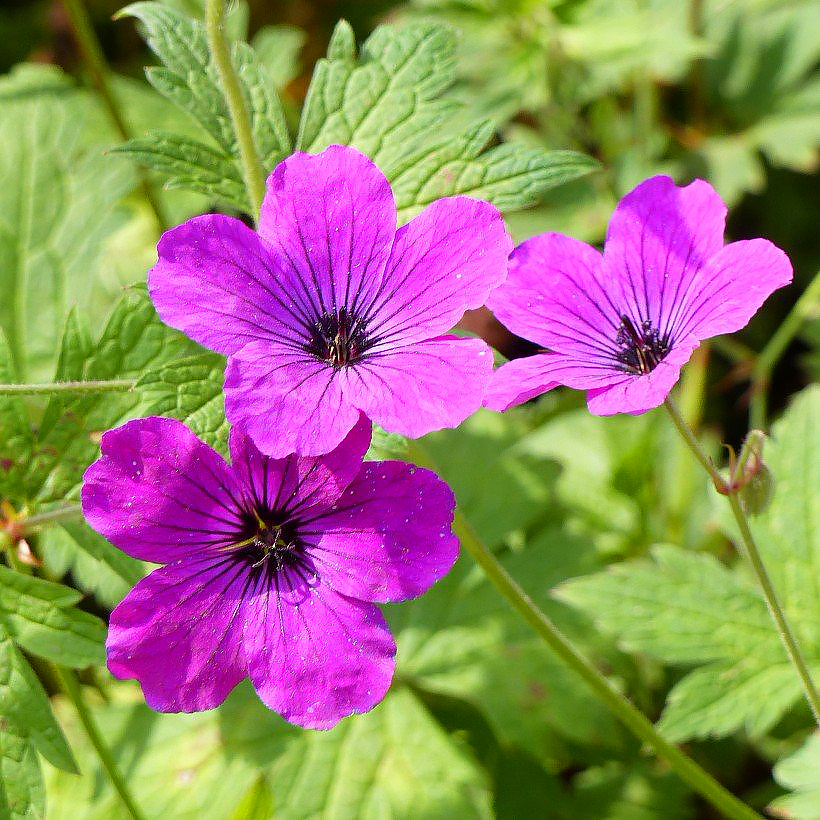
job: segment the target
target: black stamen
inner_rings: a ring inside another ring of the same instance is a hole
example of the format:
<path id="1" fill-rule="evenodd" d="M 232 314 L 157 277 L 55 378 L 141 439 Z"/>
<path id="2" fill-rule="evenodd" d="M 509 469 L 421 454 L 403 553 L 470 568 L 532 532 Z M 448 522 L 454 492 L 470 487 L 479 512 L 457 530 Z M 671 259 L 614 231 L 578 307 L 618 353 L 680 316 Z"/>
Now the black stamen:
<path id="1" fill-rule="evenodd" d="M 288 519 L 285 514 L 264 510 L 252 510 L 243 515 L 243 526 L 241 532 L 237 535 L 233 555 L 236 561 L 247 564 L 251 571 L 259 573 L 263 572 L 269 576 L 277 575 L 284 568 L 297 567 L 302 561 L 303 547 L 297 533 L 297 522 Z"/>
<path id="2" fill-rule="evenodd" d="M 652 372 L 655 368 L 664 358 L 670 350 L 672 343 L 668 336 L 661 336 L 649 320 L 642 321 L 639 329 L 627 315 L 621 315 L 621 323 L 615 341 L 621 350 L 614 356 L 620 369 L 630 374 L 643 375 Z"/>
<path id="3" fill-rule="evenodd" d="M 306 352 L 321 360 L 329 363 L 336 369 L 352 364 L 361 359 L 362 355 L 372 346 L 373 342 L 368 339 L 363 324 L 349 313 L 346 308 L 342 307 L 332 314 L 326 314 L 319 318 L 310 330 L 310 338 L 305 347 Z"/>

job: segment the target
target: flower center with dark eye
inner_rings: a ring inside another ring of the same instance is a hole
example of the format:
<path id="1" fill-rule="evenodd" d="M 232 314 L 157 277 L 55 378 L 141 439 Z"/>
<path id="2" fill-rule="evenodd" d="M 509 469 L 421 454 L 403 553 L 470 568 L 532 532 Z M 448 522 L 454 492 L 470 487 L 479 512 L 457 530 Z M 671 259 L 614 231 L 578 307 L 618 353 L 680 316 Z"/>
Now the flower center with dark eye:
<path id="1" fill-rule="evenodd" d="M 661 336 L 648 319 L 637 325 L 626 315 L 621 315 L 621 323 L 615 341 L 620 350 L 614 356 L 621 370 L 630 374 L 643 375 L 652 372 L 668 353 L 671 347 L 671 341 L 667 335 Z"/>
<path id="2" fill-rule="evenodd" d="M 298 565 L 303 550 L 293 522 L 286 521 L 283 516 L 270 514 L 262 515 L 255 511 L 245 515 L 245 524 L 235 546 L 237 559 L 248 564 L 252 570 L 263 571 L 269 574 L 274 574 L 286 567 L 294 567 Z"/>
<path id="3" fill-rule="evenodd" d="M 305 347 L 306 351 L 317 358 L 332 365 L 335 370 L 360 360 L 362 356 L 373 344 L 368 339 L 362 322 L 351 315 L 344 306 L 334 313 L 325 314 L 316 320 L 315 324 L 309 329 L 310 339 Z"/>

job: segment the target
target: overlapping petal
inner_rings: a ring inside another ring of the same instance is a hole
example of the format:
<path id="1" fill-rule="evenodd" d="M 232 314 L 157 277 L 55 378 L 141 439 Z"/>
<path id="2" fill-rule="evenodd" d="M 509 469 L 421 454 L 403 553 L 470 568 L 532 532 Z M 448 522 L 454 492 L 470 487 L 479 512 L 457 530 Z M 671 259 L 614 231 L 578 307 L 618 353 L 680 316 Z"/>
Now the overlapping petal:
<path id="1" fill-rule="evenodd" d="M 231 432 L 229 443 L 232 466 L 242 486 L 246 488 L 254 503 L 266 509 L 292 511 L 305 508 L 324 509 L 335 503 L 359 473 L 371 440 L 371 424 L 362 416 L 340 444 L 330 452 L 320 457 L 302 457 L 293 455 L 280 459 L 271 458 L 261 453 L 249 437 L 234 428 Z"/>
<path id="2" fill-rule="evenodd" d="M 140 682 L 148 707 L 160 712 L 192 712 L 216 708 L 247 674 L 242 647 L 244 618 L 242 607 L 248 584 L 247 573 L 225 554 L 217 558 L 210 557 L 183 561 L 158 569 L 139 582 L 112 614 L 106 645 L 109 671 L 120 680 L 134 679 Z"/>
<path id="3" fill-rule="evenodd" d="M 171 419 L 149 418 L 131 422 L 104 435 L 101 442 L 102 457 L 85 472 L 82 494 L 83 513 L 89 525 L 121 550 L 135 558 L 156 563 L 167 563 L 219 548 L 236 528 L 239 521 L 237 498 L 239 491 L 233 475 L 223 460 L 180 423 Z"/>
<path id="4" fill-rule="evenodd" d="M 321 584 L 309 585 L 291 575 L 284 574 L 276 589 L 261 589 L 245 602 L 246 621 L 244 643 L 249 677 L 261 700 L 286 720 L 303 728 L 330 729 L 345 717 L 369 711 L 382 700 L 391 684 L 394 668 L 395 646 L 383 617 L 375 605 L 341 595 Z"/>
<path id="5" fill-rule="evenodd" d="M 588 357 L 611 356 L 615 349 L 614 340 L 620 321 L 620 311 L 613 302 L 602 279 L 602 258 L 598 252 L 584 243 L 556 234 L 545 234 L 522 243 L 511 255 L 507 280 L 491 294 L 487 304 L 498 319 L 513 332 L 551 350 Z"/>
<path id="6" fill-rule="evenodd" d="M 497 412 L 504 412 L 561 385 L 584 390 L 605 387 L 621 380 L 624 375 L 603 364 L 587 361 L 583 357 L 545 353 L 512 360 L 497 370 L 485 395 L 484 406 Z"/>
<path id="7" fill-rule="evenodd" d="M 351 308 L 372 297 L 379 287 L 396 232 L 396 209 L 389 184 L 372 162 L 352 149 L 332 145 L 320 155 L 294 154 L 279 165 L 269 177 L 259 225 L 260 236 L 288 263 L 284 288 L 314 308 L 317 316 L 330 314 L 343 306 Z"/>
<path id="8" fill-rule="evenodd" d="M 399 230 L 379 289 L 362 308 L 372 333 L 379 341 L 376 350 L 423 341 L 451 330 L 467 310 L 484 305 L 491 290 L 503 281 L 512 244 L 498 211 L 489 204 L 463 197 L 441 200 L 429 206 L 418 216 Z"/>
<path id="9" fill-rule="evenodd" d="M 400 602 L 418 597 L 449 572 L 458 557 L 458 543 L 451 530 L 456 501 L 451 490 L 431 472 L 399 463 L 365 463 L 359 474 L 331 510 L 320 512 L 300 526 L 300 532 L 311 546 L 310 554 L 320 576 L 338 592 L 363 600 L 381 603 Z"/>
<path id="10" fill-rule="evenodd" d="M 229 358 L 224 384 L 225 410 L 228 421 L 250 436 L 261 451 L 278 459 L 294 452 L 307 456 L 327 453 L 340 443 L 358 420 L 360 411 L 343 395 L 340 375 L 326 364 L 304 354 L 278 348 L 272 356 L 270 349 L 262 343 L 251 343 L 239 355 Z"/>
<path id="11" fill-rule="evenodd" d="M 425 341 L 367 358 L 339 374 L 345 397 L 380 427 L 392 433 L 417 438 L 435 430 L 455 427 L 480 408 L 484 391 L 491 378 L 493 361 L 491 351 L 483 341 L 476 339 L 462 339 L 444 336 Z"/>

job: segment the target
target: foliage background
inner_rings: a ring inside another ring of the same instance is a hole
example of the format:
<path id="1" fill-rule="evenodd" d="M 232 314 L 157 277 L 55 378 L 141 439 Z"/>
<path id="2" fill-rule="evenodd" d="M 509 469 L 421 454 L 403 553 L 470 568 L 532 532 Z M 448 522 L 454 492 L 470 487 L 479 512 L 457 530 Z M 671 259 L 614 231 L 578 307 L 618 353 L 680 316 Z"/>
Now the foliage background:
<path id="1" fill-rule="evenodd" d="M 61 817 L 116 818 L 122 811 L 87 742 L 51 664 L 77 668 L 96 720 L 147 817 L 438 817 L 709 818 L 711 810 L 641 749 L 508 610 L 467 558 L 423 600 L 386 611 L 400 648 L 396 684 L 382 707 L 329 733 L 298 733 L 264 710 L 244 686 L 216 713 L 160 717 L 144 709 L 137 689 L 110 681 L 102 664 L 103 619 L 144 570 L 76 521 L 45 529 L 29 540 L 42 565 L 31 578 L 0 568 L 0 815 Z M 270 164 L 291 149 L 316 61 L 326 53 L 337 19 L 348 19 L 359 45 L 386 21 L 394 32 L 431 21 L 453 29 L 427 28 L 404 86 L 426 96 L 406 137 L 423 133 L 424 116 L 442 116 L 439 127 L 479 192 L 499 204 L 516 241 L 552 229 L 599 244 L 616 201 L 647 175 L 709 179 L 730 206 L 729 239 L 765 236 L 787 251 L 795 266 L 795 285 L 775 295 L 745 331 L 702 348 L 684 375 L 679 402 L 718 458 L 720 440 L 737 446 L 747 428 L 754 360 L 820 268 L 816 175 L 820 127 L 820 10 L 815 3 L 771 0 L 572 0 L 418 0 L 414 2 L 254 2 L 234 5 L 230 30 L 250 34 L 262 76 L 282 101 L 266 99 Z M 789 817 L 820 818 L 820 744 L 757 592 L 736 554 L 730 520 L 661 414 L 601 420 L 587 416 L 580 396 L 561 390 L 505 417 L 480 413 L 459 429 L 430 436 L 425 444 L 473 526 L 562 629 L 674 740 L 751 805 Z M 111 84 L 137 142 L 127 153 L 94 92 L 60 2 L 8 3 L 0 13 L 0 287 L 0 382 L 119 378 L 141 379 L 137 393 L 0 400 L 0 497 L 20 512 L 44 512 L 75 497 L 82 471 L 96 456 L 98 433 L 133 415 L 173 414 L 218 447 L 227 435 L 220 404 L 221 362 L 160 325 L 139 286 L 153 258 L 158 226 L 140 190 L 134 158 L 159 169 L 151 184 L 175 183 L 158 195 L 168 225 L 209 209 L 242 210 L 244 194 L 217 116 L 203 123 L 214 139 L 195 149 L 203 128 L 144 81 L 143 67 L 156 64 L 131 18 L 111 20 L 120 5 L 96 0 L 88 6 L 111 69 Z M 756 524 L 767 562 L 816 672 L 820 672 L 820 458 L 819 323 L 817 301 L 775 368 L 768 393 L 773 438 L 766 457 L 777 480 L 775 502 Z M 419 163 L 401 172 L 409 142 L 396 136 L 379 148 L 364 146 L 402 190 L 408 219 L 425 199 Z M 224 170 L 214 179 L 152 155 L 150 133 L 160 130 L 167 148 Z M 344 139 L 330 104 L 302 133 L 303 148 Z M 464 322 L 509 355 L 527 351 L 479 311 Z M 491 154 L 462 160 L 473 124 L 482 119 Z M 589 167 L 542 157 L 567 148 L 592 156 L 600 167 Z M 330 48 L 344 68 L 350 37 L 341 29 Z M 167 7 L 201 18 L 198 0 L 176 0 Z M 383 439 L 373 454 L 402 454 L 401 442 Z M 390 89 L 400 70 L 382 62 Z M 387 115 L 402 100 L 385 94 Z M 156 17 L 138 13 L 151 34 Z"/>

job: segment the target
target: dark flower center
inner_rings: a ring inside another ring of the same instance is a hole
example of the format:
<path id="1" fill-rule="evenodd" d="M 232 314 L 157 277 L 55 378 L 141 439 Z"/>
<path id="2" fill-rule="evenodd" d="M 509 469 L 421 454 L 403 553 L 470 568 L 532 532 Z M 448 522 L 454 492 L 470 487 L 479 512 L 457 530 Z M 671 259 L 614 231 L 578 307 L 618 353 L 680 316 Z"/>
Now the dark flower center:
<path id="1" fill-rule="evenodd" d="M 621 323 L 615 341 L 620 350 L 615 356 L 621 370 L 631 374 L 642 375 L 652 372 L 668 353 L 671 347 L 671 341 L 666 333 L 663 337 L 648 319 L 637 325 L 626 315 L 621 315 Z"/>
<path id="2" fill-rule="evenodd" d="M 297 567 L 300 563 L 303 549 L 299 539 L 295 522 L 289 521 L 281 514 L 267 513 L 262 514 L 258 511 L 252 511 L 244 516 L 244 525 L 236 543 L 236 558 L 248 564 L 251 569 L 273 575 L 285 568 Z"/>
<path id="3" fill-rule="evenodd" d="M 305 348 L 308 353 L 338 369 L 358 361 L 372 344 L 368 339 L 363 322 L 355 318 L 345 307 L 341 307 L 336 312 L 323 314 L 309 330 L 310 338 Z"/>

